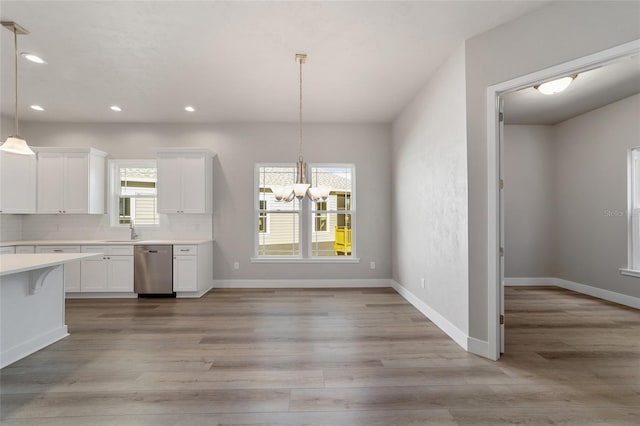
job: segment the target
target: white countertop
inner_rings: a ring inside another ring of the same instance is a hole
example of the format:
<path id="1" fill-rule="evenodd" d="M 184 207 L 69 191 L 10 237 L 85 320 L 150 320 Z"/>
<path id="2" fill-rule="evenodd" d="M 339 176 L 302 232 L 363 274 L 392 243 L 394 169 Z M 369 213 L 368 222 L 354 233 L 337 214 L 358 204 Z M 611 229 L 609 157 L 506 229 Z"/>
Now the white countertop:
<path id="1" fill-rule="evenodd" d="M 51 245 L 139 245 L 156 244 L 179 245 L 198 245 L 214 241 L 210 239 L 172 239 L 162 240 L 158 239 L 154 240 L 119 240 L 115 238 L 111 240 L 34 240 L 12 241 L 6 241 L 0 242 L 0 247 L 30 245 L 38 246 Z"/>
<path id="2" fill-rule="evenodd" d="M 0 276 L 29 271 L 66 263 L 83 259 L 102 256 L 100 253 L 48 253 L 46 254 L 4 254 L 0 255 Z"/>

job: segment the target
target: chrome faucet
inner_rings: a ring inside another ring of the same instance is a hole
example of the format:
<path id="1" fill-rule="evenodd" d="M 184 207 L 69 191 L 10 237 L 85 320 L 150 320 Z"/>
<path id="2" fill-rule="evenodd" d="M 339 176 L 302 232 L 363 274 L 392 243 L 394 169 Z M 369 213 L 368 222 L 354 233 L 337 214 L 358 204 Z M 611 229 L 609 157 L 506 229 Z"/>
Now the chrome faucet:
<path id="1" fill-rule="evenodd" d="M 130 227 L 131 237 L 130 237 L 132 241 L 136 239 L 139 235 L 136 232 L 134 227 L 134 223 L 132 219 L 130 222 Z"/>

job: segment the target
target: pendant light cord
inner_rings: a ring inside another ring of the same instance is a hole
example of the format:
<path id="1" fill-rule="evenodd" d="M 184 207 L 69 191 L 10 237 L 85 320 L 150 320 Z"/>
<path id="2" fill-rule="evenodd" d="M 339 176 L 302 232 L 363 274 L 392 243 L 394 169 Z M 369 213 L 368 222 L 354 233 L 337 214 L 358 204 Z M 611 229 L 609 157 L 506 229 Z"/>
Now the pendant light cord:
<path id="1" fill-rule="evenodd" d="M 299 62 L 299 119 L 299 160 L 302 160 L 303 156 L 302 155 L 302 134 L 303 136 L 302 129 L 302 66 L 304 61 L 301 59 Z"/>
<path id="2" fill-rule="evenodd" d="M 14 117 L 15 123 L 15 136 L 19 135 L 18 109 L 18 60 L 17 37 L 17 30 L 14 24 L 13 28 L 14 38 L 14 68 L 15 90 L 15 113 Z"/>

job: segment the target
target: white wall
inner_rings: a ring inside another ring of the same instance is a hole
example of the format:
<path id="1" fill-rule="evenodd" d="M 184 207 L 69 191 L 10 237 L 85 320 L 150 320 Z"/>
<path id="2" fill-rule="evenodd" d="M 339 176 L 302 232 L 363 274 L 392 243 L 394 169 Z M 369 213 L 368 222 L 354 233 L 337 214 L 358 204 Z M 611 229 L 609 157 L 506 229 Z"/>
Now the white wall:
<path id="1" fill-rule="evenodd" d="M 392 190 L 393 244 L 393 278 L 466 335 L 468 328 L 468 274 L 467 207 L 465 69 L 464 46 L 460 46 L 430 79 L 415 99 L 393 123 L 393 186 Z M 424 276 L 427 287 L 422 290 L 420 280 Z"/>
<path id="2" fill-rule="evenodd" d="M 111 158 L 153 158 L 152 147 L 188 146 L 209 148 L 218 154 L 214 162 L 214 200 L 213 233 L 216 241 L 214 251 L 214 279 L 346 279 L 387 278 L 391 277 L 390 247 L 391 235 L 390 204 L 390 125 L 318 124 L 305 126 L 304 152 L 307 162 L 355 163 L 357 178 L 357 256 L 363 260 L 358 264 L 321 265 L 299 264 L 253 264 L 248 260 L 253 256 L 254 232 L 253 194 L 254 166 L 256 162 L 295 162 L 297 158 L 297 124 L 223 124 L 215 125 L 26 123 L 24 133 L 32 146 L 91 146 L 109 153 Z M 37 216 L 24 218 L 23 236 L 34 238 L 65 234 L 95 236 L 109 231 L 106 216 L 62 217 L 64 216 Z M 188 217 L 170 216 L 170 227 L 159 231 L 177 237 L 211 236 L 211 216 L 192 215 Z M 239 271 L 232 268 L 233 261 L 241 262 Z M 147 231 L 142 230 L 142 238 L 154 237 Z M 369 261 L 376 261 L 376 270 L 369 269 Z"/>
<path id="3" fill-rule="evenodd" d="M 469 332 L 471 336 L 480 340 L 487 340 L 488 335 L 487 230 L 487 205 L 488 191 L 487 182 L 486 91 L 489 86 L 613 47 L 640 38 L 640 2 L 604 2 L 557 2 L 468 40 L 466 53 L 467 121 L 469 191 Z"/>
<path id="4" fill-rule="evenodd" d="M 640 298 L 640 279 L 620 275 L 618 268 L 627 266 L 627 153 L 629 148 L 640 146 L 640 95 L 635 95 L 554 126 L 555 155 L 558 166 L 556 172 L 556 197 L 555 204 L 557 260 L 557 277 L 567 280 Z"/>
<path id="5" fill-rule="evenodd" d="M 554 177 L 555 171 L 554 150 L 554 142 L 552 138 L 552 126 L 534 125 L 506 125 L 504 132 L 504 140 L 505 252 L 505 277 L 555 277 L 555 252 Z"/>

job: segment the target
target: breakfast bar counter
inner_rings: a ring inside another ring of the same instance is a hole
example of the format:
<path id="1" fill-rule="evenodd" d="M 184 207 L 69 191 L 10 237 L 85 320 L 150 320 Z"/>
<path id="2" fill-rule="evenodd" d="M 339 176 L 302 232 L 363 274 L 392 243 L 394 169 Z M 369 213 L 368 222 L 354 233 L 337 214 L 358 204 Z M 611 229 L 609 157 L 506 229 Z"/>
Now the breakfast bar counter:
<path id="1" fill-rule="evenodd" d="M 67 336 L 67 327 L 65 323 L 64 301 L 63 264 L 100 255 L 95 253 L 48 253 L 44 254 L 0 254 L 0 369 Z"/>

